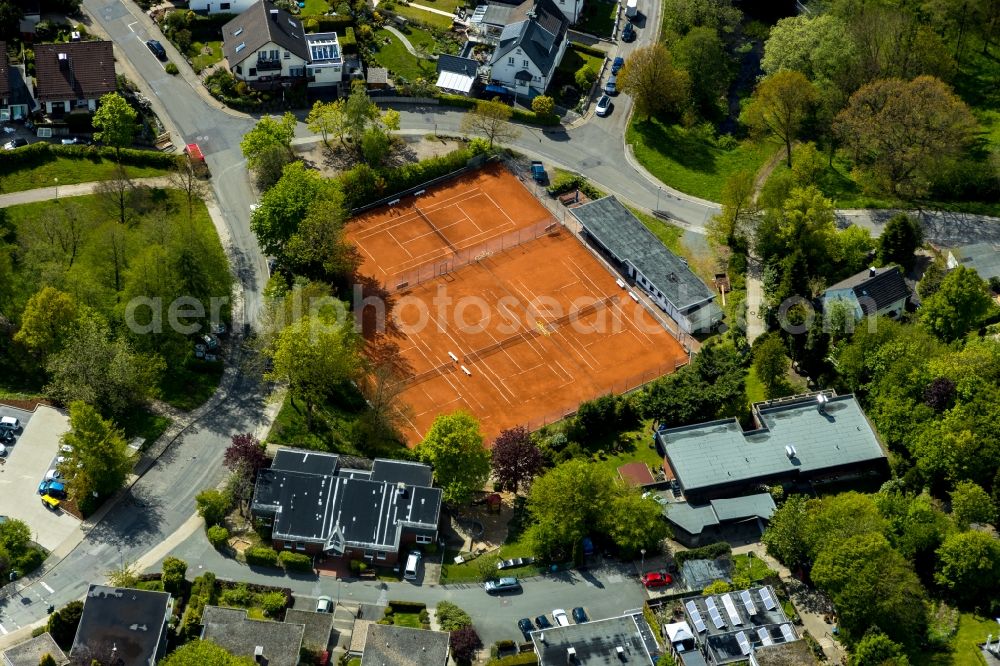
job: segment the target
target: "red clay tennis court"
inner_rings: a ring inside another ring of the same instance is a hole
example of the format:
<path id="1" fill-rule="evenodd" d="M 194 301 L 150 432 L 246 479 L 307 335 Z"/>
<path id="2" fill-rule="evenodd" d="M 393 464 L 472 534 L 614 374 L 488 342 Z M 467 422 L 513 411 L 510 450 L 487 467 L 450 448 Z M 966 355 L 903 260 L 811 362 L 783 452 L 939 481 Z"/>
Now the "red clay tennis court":
<path id="1" fill-rule="evenodd" d="M 347 234 L 367 258 L 361 271 L 382 279 L 392 291 L 394 276 L 421 268 L 415 261 L 417 246 L 432 268 L 450 261 L 445 270 L 397 285 L 393 317 L 406 337 L 400 340 L 401 355 L 413 369 L 400 398 L 407 407 L 403 434 L 411 446 L 418 444 L 437 415 L 464 408 L 479 419 L 488 444 L 502 429 L 523 423 L 534 429 L 574 411 L 579 403 L 609 392 L 621 393 L 672 371 L 688 358 L 683 348 L 647 310 L 633 300 L 588 248 L 554 220 L 517 179 L 504 170 L 487 169 L 416 198 L 400 201 L 391 217 L 384 209 L 348 226 Z M 485 219 L 470 217 L 463 225 L 439 226 L 445 238 L 434 232 L 413 208 L 436 215 L 432 201 L 442 204 L 502 183 L 496 199 L 506 216 L 493 212 Z M 487 228 L 520 233 L 518 241 L 497 250 L 481 234 Z M 474 259 L 458 262 L 452 246 L 475 250 Z M 375 221 L 401 220 L 388 235 Z"/>

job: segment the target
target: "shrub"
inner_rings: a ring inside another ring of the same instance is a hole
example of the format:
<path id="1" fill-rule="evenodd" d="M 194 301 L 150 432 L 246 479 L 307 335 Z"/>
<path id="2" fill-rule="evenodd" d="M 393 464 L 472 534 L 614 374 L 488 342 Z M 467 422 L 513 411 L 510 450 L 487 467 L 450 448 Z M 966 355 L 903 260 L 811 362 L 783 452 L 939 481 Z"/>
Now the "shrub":
<path id="1" fill-rule="evenodd" d="M 220 524 L 223 521 L 231 506 L 232 501 L 229 495 L 216 489 L 209 489 L 203 491 L 196 496 L 196 503 L 198 514 L 204 518 L 207 525 L 211 526 Z"/>
<path id="2" fill-rule="evenodd" d="M 539 116 L 548 116 L 553 114 L 555 109 L 554 99 L 546 95 L 537 95 L 532 101 L 531 107 L 534 113 Z"/>
<path id="3" fill-rule="evenodd" d="M 482 646 L 482 642 L 474 628 L 471 625 L 452 631 L 450 640 L 452 653 L 455 659 L 460 662 L 469 662 L 474 658 L 476 653 Z"/>
<path id="4" fill-rule="evenodd" d="M 269 566 L 274 567 L 278 566 L 278 553 L 272 548 L 265 546 L 252 546 L 245 551 L 245 557 L 248 565 Z"/>
<path id="5" fill-rule="evenodd" d="M 115 159 L 115 148 L 104 146 L 66 145 L 38 142 L 10 151 L 5 151 L 4 158 L 0 167 L 0 174 L 5 174 L 22 169 L 39 166 L 53 160 L 58 156 L 72 159 L 95 160 L 102 158 Z M 174 168 L 178 162 L 178 156 L 157 151 L 126 148 L 121 150 L 121 162 L 127 166 L 152 167 L 168 169 Z"/>
<path id="6" fill-rule="evenodd" d="M 393 609 L 394 612 L 409 614 L 418 613 L 426 611 L 426 604 L 418 602 L 395 600 L 391 600 L 388 607 Z"/>
<path id="7" fill-rule="evenodd" d="M 703 591 L 703 595 L 712 595 L 723 594 L 732 590 L 732 585 L 723 580 L 716 580 L 706 587 Z"/>
<path id="8" fill-rule="evenodd" d="M 574 75 L 574 79 L 577 85 L 577 87 L 584 91 L 590 90 L 590 88 L 597 79 L 597 73 L 590 64 L 585 64 L 578 69 Z"/>
<path id="9" fill-rule="evenodd" d="M 437 96 L 440 104 L 462 108 L 474 108 L 478 100 L 460 95 L 446 94 L 441 94 Z"/>
<path id="10" fill-rule="evenodd" d="M 164 590 L 178 596 L 181 592 L 185 581 L 185 577 L 187 566 L 186 562 L 175 557 L 168 557 L 164 559 L 162 566 L 162 582 Z"/>
<path id="11" fill-rule="evenodd" d="M 64 650 L 68 651 L 72 645 L 83 612 L 83 601 L 72 601 L 51 615 L 47 624 L 47 630 L 58 645 Z"/>
<path id="12" fill-rule="evenodd" d="M 675 556 L 675 560 L 678 566 L 682 566 L 686 561 L 700 559 L 714 559 L 723 556 L 727 556 L 731 554 L 731 545 L 725 542 L 719 542 L 698 548 L 679 552 Z"/>
<path id="13" fill-rule="evenodd" d="M 276 617 L 285 609 L 287 602 L 285 595 L 280 592 L 275 591 L 266 593 L 259 596 L 259 604 L 267 617 Z"/>
<path id="14" fill-rule="evenodd" d="M 248 607 L 253 604 L 254 596 L 246 584 L 239 584 L 236 587 L 224 590 L 221 595 L 221 600 L 222 604 L 226 605 L 242 607 Z"/>
<path id="15" fill-rule="evenodd" d="M 312 558 L 306 554 L 287 551 L 282 551 L 278 556 L 279 563 L 287 570 L 305 572 L 312 572 Z"/>
<path id="16" fill-rule="evenodd" d="M 14 560 L 13 567 L 22 576 L 29 574 L 41 566 L 45 558 L 45 553 L 37 548 L 29 548 Z"/>
<path id="17" fill-rule="evenodd" d="M 177 65 L 172 62 L 168 62 L 165 67 L 166 73 L 172 75 L 177 75 L 179 72 Z"/>
<path id="18" fill-rule="evenodd" d="M 471 626 L 472 622 L 471 618 L 466 612 L 456 605 L 447 601 L 441 601 L 437 607 L 437 616 L 438 622 L 442 630 L 447 631 L 454 631 Z"/>
<path id="19" fill-rule="evenodd" d="M 220 525 L 215 525 L 207 528 L 207 536 L 209 541 L 214 548 L 220 549 L 227 544 L 229 536 L 228 530 L 224 527 Z"/>
<path id="20" fill-rule="evenodd" d="M 498 652 L 503 652 L 512 650 L 516 648 L 516 643 L 512 640 L 506 639 L 508 640 L 500 640 L 495 643 L 495 646 Z"/>

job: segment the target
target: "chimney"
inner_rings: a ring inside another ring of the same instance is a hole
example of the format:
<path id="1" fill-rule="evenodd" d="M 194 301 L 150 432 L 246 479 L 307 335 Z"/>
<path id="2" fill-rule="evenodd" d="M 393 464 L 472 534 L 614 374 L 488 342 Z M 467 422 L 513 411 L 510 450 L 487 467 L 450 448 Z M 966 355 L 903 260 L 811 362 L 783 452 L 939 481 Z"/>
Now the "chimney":
<path id="1" fill-rule="evenodd" d="M 69 63 L 68 54 L 64 53 L 58 53 L 57 57 L 60 70 L 64 71 L 68 71 L 69 67 Z"/>
<path id="2" fill-rule="evenodd" d="M 796 458 L 797 453 L 795 447 L 791 445 L 786 445 L 785 450 L 786 456 L 790 459 Z"/>
<path id="3" fill-rule="evenodd" d="M 872 266 L 869 269 L 869 276 L 872 277 L 876 276 L 877 272 L 877 271 L 876 267 Z"/>
<path id="4" fill-rule="evenodd" d="M 264 647 L 259 645 L 255 647 L 254 654 L 254 659 L 256 663 L 261 664 L 265 664 L 266 660 L 264 656 Z"/>
<path id="5" fill-rule="evenodd" d="M 272 21 L 277 22 L 279 14 L 279 10 L 275 9 L 270 9 L 269 11 L 270 17 Z"/>
<path id="6" fill-rule="evenodd" d="M 575 647 L 569 647 L 567 650 L 567 664 L 572 664 L 576 663 L 576 652 Z"/>
<path id="7" fill-rule="evenodd" d="M 825 404 L 830 400 L 827 396 L 821 393 L 816 396 L 817 405 L 819 413 L 825 413 Z"/>

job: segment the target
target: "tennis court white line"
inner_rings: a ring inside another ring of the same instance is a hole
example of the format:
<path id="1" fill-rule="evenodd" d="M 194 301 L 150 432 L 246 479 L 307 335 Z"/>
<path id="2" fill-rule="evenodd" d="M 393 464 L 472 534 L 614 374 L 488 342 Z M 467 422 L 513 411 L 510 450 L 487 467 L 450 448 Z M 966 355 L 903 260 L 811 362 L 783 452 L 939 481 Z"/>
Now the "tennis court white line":
<path id="1" fill-rule="evenodd" d="M 402 243 L 395 238 L 391 231 L 386 231 L 387 234 L 400 249 L 401 249 L 412 259 L 413 255 L 406 247 L 404 243 Z"/>
<path id="2" fill-rule="evenodd" d="M 483 192 L 483 195 L 487 197 L 490 201 L 508 220 L 511 224 L 516 226 L 516 223 L 514 221 L 498 203 L 494 200 L 492 196 L 487 193 Z"/>
<path id="3" fill-rule="evenodd" d="M 496 388 L 498 393 L 506 400 L 508 404 L 511 404 L 511 399 L 504 395 L 500 388 L 487 373 L 487 371 L 492 372 L 486 364 L 481 364 L 478 360 L 471 365 L 478 370 L 484 379 L 485 379 Z M 462 344 L 451 334 L 450 328 L 446 329 L 442 329 L 442 331 L 462 354 L 463 357 L 467 355 Z M 516 397 L 512 392 L 510 397 Z M 476 400 L 481 405 L 482 401 Z M 492 334 L 489 335 L 492 339 Z M 495 372 L 492 373 L 496 376 Z"/>

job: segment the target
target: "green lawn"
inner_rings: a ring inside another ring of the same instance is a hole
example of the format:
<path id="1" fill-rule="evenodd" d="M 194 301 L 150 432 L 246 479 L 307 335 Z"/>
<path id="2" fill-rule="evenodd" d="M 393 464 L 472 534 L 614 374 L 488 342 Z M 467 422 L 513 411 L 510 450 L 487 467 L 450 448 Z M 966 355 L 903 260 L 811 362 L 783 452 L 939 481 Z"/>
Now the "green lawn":
<path id="1" fill-rule="evenodd" d="M 435 12 L 430 12 L 420 8 L 401 4 L 397 4 L 393 10 L 394 12 L 411 20 L 445 30 L 450 30 L 452 23 L 452 17 L 442 15 Z M 426 6 L 432 6 L 439 8 L 429 1 Z M 441 8 L 445 11 L 449 10 Z"/>
<path id="2" fill-rule="evenodd" d="M 219 362 L 208 363 L 191 357 L 189 366 L 180 365 L 169 368 L 161 382 L 162 399 L 173 407 L 186 411 L 192 410 L 205 402 L 217 389 L 223 373 L 223 364 Z"/>
<path id="3" fill-rule="evenodd" d="M 353 658 L 348 662 L 347 666 L 361 666 L 361 658 Z"/>
<path id="4" fill-rule="evenodd" d="M 221 40 L 217 40 L 206 42 L 193 42 L 188 52 L 194 71 L 199 72 L 203 69 L 221 61 L 223 57 L 222 44 Z M 210 53 L 202 53 L 205 48 L 210 49 Z"/>
<path id="5" fill-rule="evenodd" d="M 418 613 L 394 613 L 392 616 L 394 625 L 419 629 L 423 628 L 423 624 L 420 622 Z"/>
<path id="6" fill-rule="evenodd" d="M 418 78 L 428 79 L 434 76 L 436 69 L 434 62 L 416 57 L 409 53 L 401 41 L 393 34 L 385 30 L 377 30 L 375 34 L 374 41 L 377 46 L 375 53 L 375 59 L 378 64 L 386 68 L 394 75 L 412 82 Z"/>
<path id="7" fill-rule="evenodd" d="M 460 553 L 454 550 L 448 550 L 445 555 L 440 578 L 440 584 L 480 582 L 482 579 L 479 569 L 479 558 L 459 565 L 454 564 L 454 557 Z M 520 541 L 516 541 L 512 543 L 503 545 L 499 551 L 501 559 L 506 559 L 532 556 L 533 554 L 528 544 Z M 536 575 L 544 571 L 545 567 L 538 565 L 528 565 L 528 566 L 502 570 L 504 576 L 524 577 Z"/>
<path id="8" fill-rule="evenodd" d="M 757 377 L 755 370 L 751 367 L 748 371 L 745 384 L 747 399 L 750 404 L 766 400 L 766 389 L 762 382 Z"/>
<path id="9" fill-rule="evenodd" d="M 417 0 L 417 4 L 452 13 L 459 7 L 467 6 L 466 0 Z"/>
<path id="10" fill-rule="evenodd" d="M 305 7 L 301 9 L 300 14 L 302 16 L 308 16 L 324 14 L 331 9 L 330 3 L 326 0 L 305 0 Z"/>
<path id="11" fill-rule="evenodd" d="M 557 75 L 554 85 L 560 85 L 564 83 L 574 83 L 574 76 L 577 71 L 585 65 L 590 65 L 595 73 L 599 73 L 603 62 L 603 58 L 578 50 L 572 42 L 567 47 L 562 60 L 557 68 Z"/>
<path id="12" fill-rule="evenodd" d="M 734 555 L 733 560 L 736 574 L 745 572 L 749 569 L 750 580 L 753 582 L 759 581 L 770 576 L 775 575 L 774 571 L 767 567 L 766 563 L 758 557 L 751 557 L 746 554 L 741 555 Z"/>
<path id="13" fill-rule="evenodd" d="M 169 426 L 171 421 L 167 417 L 156 414 L 146 409 L 137 409 L 130 412 L 127 418 L 119 419 L 117 425 L 122 428 L 128 441 L 138 436 L 145 440 L 143 447 L 144 449 L 158 439 Z"/>
<path id="14" fill-rule="evenodd" d="M 969 613 L 961 613 L 958 629 L 951 642 L 951 650 L 947 652 L 934 652 L 911 655 L 911 662 L 916 666 L 983 666 L 984 662 L 977 648 L 977 643 L 984 642 L 988 635 L 992 634 L 996 637 L 1000 628 L 996 621 L 992 619 L 979 617 Z"/>
<path id="15" fill-rule="evenodd" d="M 756 173 L 778 148 L 775 144 L 743 142 L 730 150 L 723 149 L 714 142 L 709 142 L 692 130 L 687 130 L 677 125 L 668 125 L 655 118 L 650 120 L 633 120 L 627 130 L 626 139 L 632 146 L 637 159 L 645 168 L 663 183 L 688 194 L 713 201 L 719 201 L 724 183 L 731 174 L 743 170 L 748 170 Z"/>
<path id="16" fill-rule="evenodd" d="M 59 185 L 65 185 L 110 179 L 114 174 L 116 169 L 115 161 L 106 159 L 94 160 L 87 158 L 71 158 L 63 156 L 55 156 L 51 160 L 37 166 L 19 169 L 10 173 L 0 173 L 0 194 L 54 186 L 56 177 Z M 130 177 L 139 178 L 165 175 L 167 170 L 154 167 L 126 167 Z"/>
<path id="17" fill-rule="evenodd" d="M 617 2 L 606 2 L 602 0 L 594 0 L 585 4 L 580 22 L 576 27 L 578 31 L 606 38 L 611 36 L 617 19 L 618 7 Z"/>

